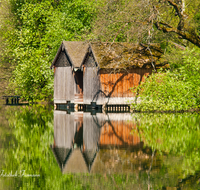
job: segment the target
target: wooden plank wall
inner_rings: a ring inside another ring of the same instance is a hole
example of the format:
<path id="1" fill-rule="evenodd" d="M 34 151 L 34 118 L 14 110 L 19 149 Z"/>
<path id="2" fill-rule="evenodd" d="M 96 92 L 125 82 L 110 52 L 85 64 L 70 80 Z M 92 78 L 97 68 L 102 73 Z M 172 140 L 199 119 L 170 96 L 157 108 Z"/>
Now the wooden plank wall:
<path id="1" fill-rule="evenodd" d="M 73 76 L 71 67 L 58 67 L 55 69 L 54 78 L 54 102 L 57 103 L 66 103 L 66 101 L 74 101 L 74 88 L 75 84 L 74 80 L 74 76 Z"/>
<path id="2" fill-rule="evenodd" d="M 99 96 L 98 91 L 99 93 L 100 87 L 100 80 L 98 72 L 98 68 L 92 67 L 85 67 L 83 75 L 83 103 L 86 104 L 90 104 L 92 102 L 96 102 L 98 100 Z"/>
<path id="3" fill-rule="evenodd" d="M 126 71 L 110 72 L 104 69 L 105 70 L 100 70 L 100 77 L 101 89 L 105 94 L 108 97 L 133 97 L 133 94 L 130 88 L 137 86 L 140 82 L 145 80 L 145 77 L 152 73 L 152 69 L 134 69 Z"/>
<path id="4" fill-rule="evenodd" d="M 107 114 L 99 113 L 95 115 L 91 115 L 90 113 L 86 113 L 67 114 L 63 111 L 59 111 L 55 110 L 54 113 L 54 146 L 62 148 L 72 148 L 76 132 L 78 132 L 83 125 L 83 133 L 79 135 L 83 135 L 83 144 L 85 150 L 96 150 L 98 146 L 103 147 L 115 146 L 123 148 L 127 146 L 134 146 L 140 144 L 140 139 L 137 131 L 132 129 L 136 129 L 136 125 L 131 119 L 131 113 L 113 113 Z"/>

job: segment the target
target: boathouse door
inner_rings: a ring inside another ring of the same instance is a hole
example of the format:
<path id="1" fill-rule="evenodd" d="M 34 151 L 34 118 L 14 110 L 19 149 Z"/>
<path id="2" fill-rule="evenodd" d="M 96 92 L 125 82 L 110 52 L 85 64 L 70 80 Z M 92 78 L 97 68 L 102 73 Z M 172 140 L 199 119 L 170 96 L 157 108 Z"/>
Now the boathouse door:
<path id="1" fill-rule="evenodd" d="M 75 82 L 75 93 L 74 102 L 77 103 L 83 103 L 83 71 L 79 70 L 78 70 L 74 72 Z"/>

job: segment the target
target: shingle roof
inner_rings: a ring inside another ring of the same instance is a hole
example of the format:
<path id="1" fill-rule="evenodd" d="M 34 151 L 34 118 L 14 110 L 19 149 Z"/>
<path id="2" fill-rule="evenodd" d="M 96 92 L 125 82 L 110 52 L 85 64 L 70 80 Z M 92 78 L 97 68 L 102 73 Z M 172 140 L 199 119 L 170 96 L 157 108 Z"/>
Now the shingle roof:
<path id="1" fill-rule="evenodd" d="M 74 67 L 80 67 L 84 58 L 88 48 L 88 44 L 87 42 L 73 41 L 63 41 L 63 44 L 71 60 Z"/>
<path id="2" fill-rule="evenodd" d="M 64 148 L 60 147 L 55 147 L 51 146 L 51 148 L 58 163 L 58 164 L 62 171 L 65 166 L 67 160 L 71 152 L 71 149 Z"/>
<path id="3" fill-rule="evenodd" d="M 66 164 L 62 171 L 62 173 L 88 173 L 89 171 L 85 161 L 82 154 L 81 150 L 78 148 L 73 150 L 70 156 L 66 162 Z"/>
<path id="4" fill-rule="evenodd" d="M 146 68 L 152 67 L 152 61 L 157 67 L 159 66 L 163 66 L 159 60 L 163 54 L 159 44 L 152 44 L 148 46 L 146 45 L 141 44 L 139 45 L 131 43 L 122 42 L 108 43 L 102 42 L 98 42 L 100 43 L 90 43 L 90 45 L 91 49 L 100 68 L 123 68 L 138 67 L 136 68 L 148 67 Z"/>
<path id="5" fill-rule="evenodd" d="M 71 63 L 72 63 L 73 67 L 80 67 L 82 63 L 88 49 L 88 44 L 87 42 L 75 41 L 63 41 L 57 52 L 57 53 L 50 68 L 54 67 L 53 66 L 56 62 L 61 52 L 65 50 L 69 58 Z"/>
<path id="6" fill-rule="evenodd" d="M 168 64 L 162 58 L 163 52 L 161 49 L 159 44 L 143 45 L 145 44 L 136 44 L 124 42 L 113 42 L 115 43 L 107 42 L 94 42 L 90 43 L 77 41 L 63 41 L 55 57 L 51 67 L 55 64 L 59 56 L 61 51 L 65 50 L 74 68 L 75 67 L 80 67 L 84 60 L 90 46 L 90 48 L 100 68 L 120 68 L 118 69 L 125 68 L 148 68 L 152 67 L 152 62 L 156 68 L 164 67 L 168 67 Z"/>

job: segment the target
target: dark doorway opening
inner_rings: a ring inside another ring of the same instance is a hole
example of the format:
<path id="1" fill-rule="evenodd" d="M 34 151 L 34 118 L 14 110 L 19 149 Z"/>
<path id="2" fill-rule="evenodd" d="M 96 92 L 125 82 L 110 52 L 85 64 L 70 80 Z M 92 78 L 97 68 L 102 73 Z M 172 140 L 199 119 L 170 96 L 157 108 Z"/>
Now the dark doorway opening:
<path id="1" fill-rule="evenodd" d="M 78 69 L 75 73 L 74 71 L 75 82 L 76 86 L 75 84 L 75 102 L 83 102 L 83 71 L 79 70 Z"/>

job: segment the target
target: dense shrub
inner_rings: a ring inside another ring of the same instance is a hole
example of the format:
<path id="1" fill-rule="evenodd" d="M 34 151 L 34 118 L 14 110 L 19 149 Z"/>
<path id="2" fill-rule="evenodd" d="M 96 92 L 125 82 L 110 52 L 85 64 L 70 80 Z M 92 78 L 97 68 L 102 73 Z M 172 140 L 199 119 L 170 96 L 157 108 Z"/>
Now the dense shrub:
<path id="1" fill-rule="evenodd" d="M 133 109 L 143 111 L 152 111 L 156 110 L 163 111 L 180 111 L 184 110 L 197 109 L 200 105 L 200 52 L 199 48 L 195 48 L 191 50 L 190 49 L 180 52 L 180 59 L 178 59 L 174 62 L 170 64 L 172 69 L 165 72 L 161 70 L 157 73 L 153 74 L 147 79 L 145 83 L 142 83 L 139 87 L 134 90 L 140 93 L 139 94 L 141 102 L 139 103 L 135 101 L 132 105 Z"/>

